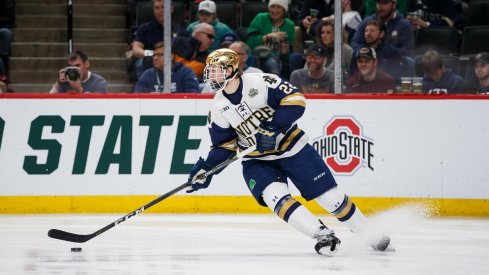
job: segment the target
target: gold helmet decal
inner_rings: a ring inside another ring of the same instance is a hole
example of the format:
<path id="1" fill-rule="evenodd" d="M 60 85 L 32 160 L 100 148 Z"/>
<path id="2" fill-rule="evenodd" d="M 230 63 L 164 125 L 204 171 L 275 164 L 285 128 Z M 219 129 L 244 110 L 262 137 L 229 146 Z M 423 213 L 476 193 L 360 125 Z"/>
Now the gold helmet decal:
<path id="1" fill-rule="evenodd" d="M 227 67 L 231 66 L 233 70 L 234 71 L 238 69 L 239 60 L 239 56 L 235 52 L 231 50 L 226 48 L 224 48 L 216 50 L 209 54 L 206 60 L 206 65 L 218 65 L 223 66 L 227 68 Z"/>

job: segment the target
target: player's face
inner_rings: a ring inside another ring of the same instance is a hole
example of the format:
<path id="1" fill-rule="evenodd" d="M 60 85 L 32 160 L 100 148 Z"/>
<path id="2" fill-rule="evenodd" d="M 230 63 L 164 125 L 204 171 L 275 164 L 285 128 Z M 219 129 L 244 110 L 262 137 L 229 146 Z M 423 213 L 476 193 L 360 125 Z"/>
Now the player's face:
<path id="1" fill-rule="evenodd" d="M 364 32 L 365 40 L 367 45 L 371 45 L 377 42 L 383 38 L 384 33 L 379 30 L 378 26 L 372 25 L 367 25 Z"/>
<path id="2" fill-rule="evenodd" d="M 279 5 L 275 4 L 273 4 L 269 7 L 269 11 L 272 21 L 278 20 L 284 17 L 285 15 L 285 9 Z"/>
<path id="3" fill-rule="evenodd" d="M 224 81 L 226 77 L 226 73 L 225 69 L 221 66 L 211 65 L 212 66 L 208 66 L 207 71 L 208 69 L 208 79 L 213 83 L 217 83 L 222 82 Z"/>
<path id="4" fill-rule="evenodd" d="M 376 61 L 373 59 L 362 57 L 361 57 L 357 59 L 357 66 L 359 70 L 362 75 L 368 75 L 372 74 L 375 70 L 376 65 Z"/>
<path id="5" fill-rule="evenodd" d="M 222 66 L 218 65 L 207 65 L 204 70 L 204 81 L 207 86 L 212 90 L 214 91 L 218 91 L 224 89 L 227 83 L 226 79 L 232 69 L 229 68 L 227 69 Z"/>
<path id="6" fill-rule="evenodd" d="M 333 27 L 328 25 L 329 26 L 323 26 L 321 30 L 321 39 L 323 44 L 329 47 L 332 47 L 334 44 L 334 32 Z"/>
<path id="7" fill-rule="evenodd" d="M 475 72 L 476 76 L 480 79 L 484 79 L 484 80 L 489 78 L 489 63 L 485 63 L 478 61 L 479 62 L 475 62 Z"/>

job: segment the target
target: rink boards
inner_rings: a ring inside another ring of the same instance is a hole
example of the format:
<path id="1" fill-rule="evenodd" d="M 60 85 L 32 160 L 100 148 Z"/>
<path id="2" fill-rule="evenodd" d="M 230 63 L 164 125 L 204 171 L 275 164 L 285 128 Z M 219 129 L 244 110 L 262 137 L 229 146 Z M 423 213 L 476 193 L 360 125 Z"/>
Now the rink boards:
<path id="1" fill-rule="evenodd" d="M 0 213 L 104 213 L 129 212 L 185 182 L 189 170 L 199 156 L 205 157 L 210 145 L 206 125 L 206 118 L 213 95 L 42 95 L 2 94 L 0 100 Z M 330 167 L 340 186 L 367 214 L 409 202 L 421 202 L 430 204 L 438 215 L 489 216 L 489 122 L 489 97 L 485 96 L 333 95 L 312 95 L 307 97 L 307 110 L 298 125 L 309 135 L 311 143 Z M 210 188 L 190 195 L 182 192 L 147 210 L 154 213 L 269 213 L 268 209 L 258 206 L 251 197 L 241 176 L 240 164 L 235 163 L 213 179 Z M 307 203 L 316 213 L 322 210 L 313 203 Z"/>

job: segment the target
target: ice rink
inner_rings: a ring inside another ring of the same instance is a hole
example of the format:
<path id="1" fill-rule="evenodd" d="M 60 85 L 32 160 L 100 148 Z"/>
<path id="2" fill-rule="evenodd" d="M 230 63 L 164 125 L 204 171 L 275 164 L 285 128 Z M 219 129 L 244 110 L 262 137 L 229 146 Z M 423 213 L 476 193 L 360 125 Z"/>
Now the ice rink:
<path id="1" fill-rule="evenodd" d="M 375 252 L 367 247 L 362 237 L 356 236 L 344 226 L 329 216 L 321 216 L 329 227 L 335 229 L 338 236 L 342 241 L 341 249 L 335 257 L 319 256 L 314 250 L 315 241 L 303 235 L 273 215 L 205 215 L 141 214 L 82 244 L 71 243 L 49 238 L 47 234 L 49 229 L 54 228 L 80 234 L 92 233 L 122 216 L 118 214 L 102 215 L 0 215 L 0 274 L 7 274 L 191 274 L 195 275 L 218 274 L 280 274 L 303 275 L 328 274 L 489 274 L 489 219 L 449 218 L 433 218 L 414 207 L 402 207 L 369 217 L 376 229 L 381 228 L 391 236 L 395 252 Z M 71 247 L 81 247 L 83 252 L 71 252 Z"/>

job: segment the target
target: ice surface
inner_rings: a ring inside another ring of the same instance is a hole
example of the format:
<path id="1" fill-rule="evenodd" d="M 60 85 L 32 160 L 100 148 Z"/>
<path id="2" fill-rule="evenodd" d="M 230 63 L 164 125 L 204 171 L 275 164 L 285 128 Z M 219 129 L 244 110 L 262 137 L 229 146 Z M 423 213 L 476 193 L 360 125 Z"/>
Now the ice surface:
<path id="1" fill-rule="evenodd" d="M 274 215 L 159 215 L 141 214 L 82 244 L 71 243 L 49 238 L 46 233 L 51 227 L 79 234 L 92 233 L 123 215 L 0 215 L 0 274 L 7 274 L 200 274 L 238 274 L 255 275 L 292 274 L 297 275 L 334 274 L 489 274 L 489 219 L 453 218 L 433 218 L 414 207 L 403 207 L 369 217 L 374 232 L 383 232 L 390 235 L 395 252 L 375 252 L 366 245 L 365 237 L 353 234 L 342 224 L 330 216 L 321 217 L 329 227 L 334 229 L 338 237 L 342 240 L 341 251 L 333 258 L 317 255 L 313 247 L 316 242 L 297 231 Z M 82 252 L 71 252 L 71 247 L 82 247 Z"/>

